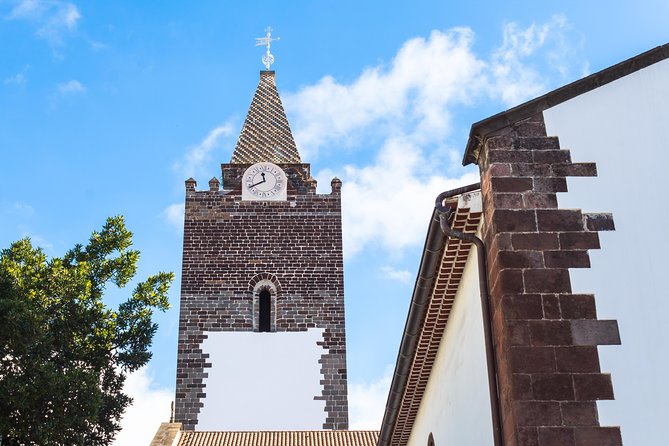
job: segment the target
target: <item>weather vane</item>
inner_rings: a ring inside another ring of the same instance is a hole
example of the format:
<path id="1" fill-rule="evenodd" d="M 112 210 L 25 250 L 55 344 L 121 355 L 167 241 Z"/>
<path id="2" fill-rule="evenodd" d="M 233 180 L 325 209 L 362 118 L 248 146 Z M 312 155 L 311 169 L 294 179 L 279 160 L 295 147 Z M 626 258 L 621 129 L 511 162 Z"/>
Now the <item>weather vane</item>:
<path id="1" fill-rule="evenodd" d="M 265 37 L 256 38 L 256 46 L 266 46 L 267 47 L 265 55 L 262 57 L 262 61 L 268 71 L 269 71 L 272 63 L 274 63 L 274 57 L 270 51 L 270 46 L 272 41 L 280 40 L 280 38 L 272 38 L 270 33 L 274 30 L 270 27 L 267 27 L 265 30 L 267 34 Z"/>

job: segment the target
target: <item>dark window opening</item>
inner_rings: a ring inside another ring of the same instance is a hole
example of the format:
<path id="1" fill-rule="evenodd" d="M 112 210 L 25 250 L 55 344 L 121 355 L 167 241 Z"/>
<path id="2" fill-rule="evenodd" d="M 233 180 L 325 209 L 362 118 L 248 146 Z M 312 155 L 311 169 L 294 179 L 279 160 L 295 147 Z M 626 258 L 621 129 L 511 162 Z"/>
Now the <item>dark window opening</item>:
<path id="1" fill-rule="evenodd" d="M 271 296 L 269 290 L 262 290 L 259 295 L 259 313 L 258 326 L 260 332 L 271 332 Z"/>
<path id="2" fill-rule="evenodd" d="M 428 439 L 428 443 L 427 441 L 428 446 L 435 446 L 434 438 L 432 433 L 430 433 Z"/>

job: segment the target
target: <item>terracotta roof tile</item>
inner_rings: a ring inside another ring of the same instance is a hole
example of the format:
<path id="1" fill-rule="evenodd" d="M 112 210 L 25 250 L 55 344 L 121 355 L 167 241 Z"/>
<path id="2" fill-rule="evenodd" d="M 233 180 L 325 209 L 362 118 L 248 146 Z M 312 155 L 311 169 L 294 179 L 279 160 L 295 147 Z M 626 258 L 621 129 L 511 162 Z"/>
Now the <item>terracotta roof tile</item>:
<path id="1" fill-rule="evenodd" d="M 291 164 L 302 163 L 280 98 L 275 84 L 274 71 L 261 71 L 260 80 L 239 137 L 231 160 L 232 164 L 251 164 L 262 161 L 268 161 L 281 164 Z"/>
<path id="2" fill-rule="evenodd" d="M 434 363 L 441 338 L 445 331 L 462 275 L 472 244 L 455 238 L 448 238 L 433 289 L 432 296 L 426 311 L 426 316 L 419 334 L 418 346 L 414 352 L 413 364 L 410 371 L 407 383 L 389 444 L 393 446 L 402 446 L 407 444 Z M 452 222 L 453 229 L 469 233 L 475 233 L 481 220 L 481 212 L 471 212 L 469 208 L 458 208 Z"/>
<path id="3" fill-rule="evenodd" d="M 379 431 L 358 431 L 324 430 L 322 431 L 284 431 L 216 432 L 183 431 L 176 446 L 376 446 Z"/>

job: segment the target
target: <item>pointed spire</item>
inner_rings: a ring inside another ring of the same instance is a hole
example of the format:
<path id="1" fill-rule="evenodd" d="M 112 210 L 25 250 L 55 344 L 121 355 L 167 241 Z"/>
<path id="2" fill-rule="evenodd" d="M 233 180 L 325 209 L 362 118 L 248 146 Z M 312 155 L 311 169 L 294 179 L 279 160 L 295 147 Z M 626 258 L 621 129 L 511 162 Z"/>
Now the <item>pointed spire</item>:
<path id="1" fill-rule="evenodd" d="M 231 160 L 232 164 L 246 164 L 267 161 L 282 164 L 302 163 L 280 98 L 275 84 L 274 71 L 260 71 L 260 80 L 250 107 Z"/>

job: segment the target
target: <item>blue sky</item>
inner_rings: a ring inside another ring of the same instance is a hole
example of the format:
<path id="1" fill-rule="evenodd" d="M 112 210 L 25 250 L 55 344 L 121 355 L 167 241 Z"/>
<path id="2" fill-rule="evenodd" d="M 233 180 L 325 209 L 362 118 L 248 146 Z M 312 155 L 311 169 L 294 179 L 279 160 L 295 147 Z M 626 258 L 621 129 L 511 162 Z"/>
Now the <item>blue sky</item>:
<path id="1" fill-rule="evenodd" d="M 459 165 L 471 123 L 668 41 L 669 3 L 660 1 L 460 2 L 447 1 L 379 2 L 97 2 L 46 0 L 0 1 L 0 164 L 4 178 L 0 196 L 0 247 L 7 247 L 12 241 L 28 235 L 50 255 L 60 255 L 101 226 L 108 215 L 124 214 L 142 255 L 138 278 L 159 270 L 175 271 L 177 278 L 171 292 L 172 310 L 157 317 L 160 327 L 154 343 L 154 360 L 130 385 L 140 407 L 166 407 L 157 419 L 166 419 L 174 384 L 182 233 L 179 227 L 185 179 L 192 175 L 203 188 L 229 159 L 258 80 L 263 50 L 253 46 L 269 24 L 280 39 L 273 46 L 277 84 L 304 162 L 310 162 L 321 191 L 327 193 L 334 174 L 344 181 L 345 268 L 349 373 L 352 427 L 376 427 L 385 398 L 389 369 L 394 363 L 434 197 L 442 190 L 476 181 L 476 170 Z M 143 418 L 141 424 L 127 427 L 152 434 L 158 425 Z M 124 294 L 110 290 L 109 303 L 114 304 Z"/>

